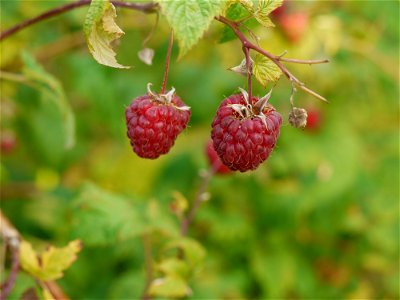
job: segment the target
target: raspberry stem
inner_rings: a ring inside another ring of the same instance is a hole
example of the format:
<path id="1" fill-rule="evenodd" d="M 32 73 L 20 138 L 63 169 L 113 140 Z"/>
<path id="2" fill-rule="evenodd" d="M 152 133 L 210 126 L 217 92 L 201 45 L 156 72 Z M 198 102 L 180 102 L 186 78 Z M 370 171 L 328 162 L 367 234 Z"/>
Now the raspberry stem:
<path id="1" fill-rule="evenodd" d="M 172 50 L 174 34 L 172 29 L 171 32 L 168 49 L 166 61 L 164 76 L 161 92 L 161 94 L 163 94 L 165 93 L 168 76 L 169 67 L 171 54 Z"/>
<path id="2" fill-rule="evenodd" d="M 252 97 L 252 63 L 249 52 L 249 49 L 244 43 L 242 48 L 245 55 L 246 61 L 247 76 L 248 84 L 248 96 L 249 102 L 252 106 L 253 102 Z"/>

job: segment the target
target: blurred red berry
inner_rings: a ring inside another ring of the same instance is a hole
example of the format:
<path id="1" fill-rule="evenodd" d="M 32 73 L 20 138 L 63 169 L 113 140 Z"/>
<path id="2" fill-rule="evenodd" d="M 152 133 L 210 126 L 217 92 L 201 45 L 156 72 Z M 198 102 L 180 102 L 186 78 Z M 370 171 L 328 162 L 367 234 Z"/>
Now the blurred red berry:
<path id="1" fill-rule="evenodd" d="M 218 156 L 217 152 L 215 151 L 212 139 L 210 139 L 206 147 L 206 153 L 210 164 L 213 168 L 215 173 L 220 174 L 226 174 L 231 172 L 231 171 L 228 167 L 224 165 Z"/>
<path id="2" fill-rule="evenodd" d="M 3 132 L 1 133 L 0 144 L 1 153 L 4 154 L 8 154 L 12 153 L 15 149 L 17 145 L 17 143 L 16 138 L 14 133 L 10 132 L 6 131 L 8 132 Z"/>
<path id="3" fill-rule="evenodd" d="M 311 130 L 318 130 L 321 126 L 322 117 L 320 111 L 316 109 L 309 109 L 308 112 L 306 129 Z"/>
<path id="4" fill-rule="evenodd" d="M 308 15 L 302 12 L 294 12 L 296 13 L 285 14 L 279 17 L 279 24 L 283 32 L 292 43 L 296 43 L 300 41 L 306 32 L 309 21 Z"/>

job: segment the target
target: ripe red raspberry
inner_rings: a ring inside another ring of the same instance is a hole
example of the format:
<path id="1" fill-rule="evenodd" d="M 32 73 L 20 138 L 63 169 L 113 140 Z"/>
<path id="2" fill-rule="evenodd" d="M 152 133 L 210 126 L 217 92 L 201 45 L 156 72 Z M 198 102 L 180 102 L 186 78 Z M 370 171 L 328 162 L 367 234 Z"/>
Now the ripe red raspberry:
<path id="1" fill-rule="evenodd" d="M 316 131 L 320 129 L 323 120 L 320 110 L 313 108 L 308 111 L 307 124 L 306 129 L 312 131 Z"/>
<path id="2" fill-rule="evenodd" d="M 174 94 L 174 88 L 166 94 L 154 94 L 150 89 L 150 84 L 148 84 L 148 94 L 135 98 L 132 102 L 126 109 L 125 113 L 127 126 L 127 133 L 133 150 L 139 157 L 153 159 L 158 158 L 160 155 L 168 153 L 170 149 L 174 144 L 177 137 L 185 128 L 191 115 L 190 108 L 184 104 L 178 96 Z"/>
<path id="3" fill-rule="evenodd" d="M 213 140 L 215 149 L 224 164 L 232 170 L 238 170 L 242 172 L 256 169 L 262 162 L 266 160 L 275 146 L 280 130 L 282 119 L 280 115 L 271 105 L 266 103 L 271 93 L 260 99 L 253 97 L 253 106 L 249 103 L 246 92 L 242 90 L 242 94 L 232 95 L 227 98 L 222 102 L 212 123 L 212 131 L 211 136 Z"/>
<path id="4" fill-rule="evenodd" d="M 223 164 L 214 148 L 213 142 L 211 138 L 206 147 L 206 152 L 209 162 L 213 169 L 215 173 L 220 174 L 226 174 L 231 172 L 231 171 L 228 167 Z"/>

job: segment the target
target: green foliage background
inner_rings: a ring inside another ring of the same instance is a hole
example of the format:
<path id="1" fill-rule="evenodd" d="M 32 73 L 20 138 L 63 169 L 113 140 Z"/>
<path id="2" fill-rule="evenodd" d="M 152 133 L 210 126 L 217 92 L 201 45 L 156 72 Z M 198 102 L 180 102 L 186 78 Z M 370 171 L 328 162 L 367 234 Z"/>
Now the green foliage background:
<path id="1" fill-rule="evenodd" d="M 261 38 L 261 46 L 276 54 L 288 49 L 287 57 L 308 59 L 329 57 L 329 65 L 287 65 L 300 79 L 331 102 L 328 106 L 301 92 L 296 93 L 296 106 L 320 110 L 322 117 L 321 127 L 315 131 L 300 131 L 289 126 L 285 119 L 277 146 L 272 156 L 256 172 L 213 178 L 210 188 L 211 200 L 202 206 L 189 233 L 208 251 L 203 264 L 189 283 L 195 299 L 271 298 L 378 299 L 399 297 L 399 25 L 399 3 L 395 1 L 328 1 L 291 2 L 292 9 L 310 14 L 310 23 L 301 41 L 295 44 L 290 43 L 279 29 L 254 29 Z M 168 208 L 173 191 L 179 191 L 189 199 L 193 198 L 199 183 L 199 170 L 207 167 L 204 149 L 210 133 L 210 124 L 216 109 L 223 98 L 246 86 L 244 78 L 226 70 L 243 60 L 239 41 L 217 44 L 224 25 L 214 22 L 204 39 L 177 62 L 178 48 L 174 47 L 169 83 L 192 109 L 191 125 L 179 138 L 169 154 L 154 161 L 140 159 L 132 153 L 125 131 L 124 109 L 134 97 L 146 93 L 146 84 L 151 81 L 156 90 L 161 86 L 169 29 L 163 17 L 148 46 L 155 49 L 154 66 L 146 66 L 136 57 L 143 40 L 151 29 L 155 16 L 119 9 L 117 22 L 126 33 L 119 46 L 118 61 L 122 64 L 135 66 L 129 70 L 112 69 L 97 64 L 89 54 L 84 42 L 82 26 L 87 8 L 81 8 L 26 29 L 1 43 L 1 70 L 23 74 L 21 55 L 24 51 L 35 57 L 62 85 L 76 120 L 76 144 L 71 150 L 65 150 L 65 130 L 57 103 L 35 88 L 9 80 L 1 79 L 1 133 L 14 132 L 18 141 L 15 150 L 1 155 L 1 208 L 19 231 L 39 249 L 49 244 L 64 245 L 73 238 L 80 238 L 85 246 L 78 259 L 59 282 L 71 299 L 134 299 L 140 297 L 145 281 L 142 233 L 151 229 L 160 230 L 153 236 L 154 256 L 157 261 L 163 255 L 159 250 L 167 236 L 177 235 L 178 222 Z M 1 1 L 1 29 L 64 2 L 62 1 Z M 289 112 L 290 85 L 283 77 L 275 87 L 271 102 L 286 119 Z M 21 272 L 11 298 L 16 299 L 33 281 Z M 255 82 L 255 94 L 264 95 L 267 91 Z"/>

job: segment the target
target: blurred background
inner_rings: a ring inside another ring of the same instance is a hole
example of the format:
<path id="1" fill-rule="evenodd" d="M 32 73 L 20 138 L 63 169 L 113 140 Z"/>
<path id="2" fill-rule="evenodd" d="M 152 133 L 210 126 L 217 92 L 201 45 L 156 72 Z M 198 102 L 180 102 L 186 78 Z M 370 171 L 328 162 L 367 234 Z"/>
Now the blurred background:
<path id="1" fill-rule="evenodd" d="M 329 99 L 329 106 L 300 91 L 295 94 L 295 106 L 307 108 L 310 116 L 309 125 L 303 132 L 288 125 L 290 84 L 283 76 L 277 84 L 270 101 L 282 115 L 284 120 L 277 146 L 270 158 L 255 171 L 214 177 L 209 186 L 210 200 L 201 207 L 190 230 L 190 236 L 198 240 L 207 251 L 203 265 L 190 282 L 194 299 L 282 298 L 293 299 L 315 298 L 334 299 L 399 299 L 399 1 L 289 1 L 283 10 L 274 14 L 275 29 L 256 27 L 252 31 L 261 38 L 260 46 L 277 55 L 287 49 L 286 57 L 302 59 L 331 59 L 329 64 L 311 66 L 287 64 L 288 68 L 309 87 Z M 157 208 L 161 217 L 155 221 L 175 231 L 179 223 L 167 207 L 177 192 L 192 200 L 200 183 L 199 171 L 208 168 L 205 146 L 210 136 L 210 125 L 221 100 L 246 86 L 246 79 L 227 70 L 240 63 L 243 58 L 239 41 L 219 42 L 224 26 L 215 21 L 202 40 L 181 61 L 177 61 L 178 47 L 174 46 L 168 86 L 174 86 L 179 96 L 193 109 L 189 128 L 180 135 L 170 153 L 154 161 L 141 159 L 133 153 L 126 137 L 124 109 L 136 97 L 146 93 L 146 83 L 151 82 L 156 91 L 161 87 L 169 34 L 168 25 L 163 17 L 147 46 L 156 50 L 153 65 L 148 67 L 136 56 L 157 17 L 134 11 L 117 9 L 119 26 L 126 32 L 118 46 L 118 60 L 121 64 L 134 66 L 128 70 L 111 69 L 97 64 L 87 50 L 82 30 L 86 6 L 28 28 L 1 42 L 1 210 L 27 239 L 39 250 L 50 244 L 62 246 L 73 238 L 80 238 L 86 246 L 59 284 L 72 299 L 137 299 L 141 294 L 145 281 L 142 241 L 137 232 L 139 221 L 142 210 L 150 204 Z M 1 30 L 65 2 L 58 1 L 1 1 Z M 34 280 L 20 272 L 11 299 L 17 299 Z M 269 90 L 254 82 L 254 94 L 261 96 Z M 137 209 L 130 218 L 121 202 Z M 75 132 L 75 146 L 66 149 L 71 137 L 67 132 Z M 66 120 L 71 115 L 76 119 L 75 131 Z M 84 212 L 91 204 L 93 211 Z M 157 258 L 157 245 L 153 255 Z"/>

